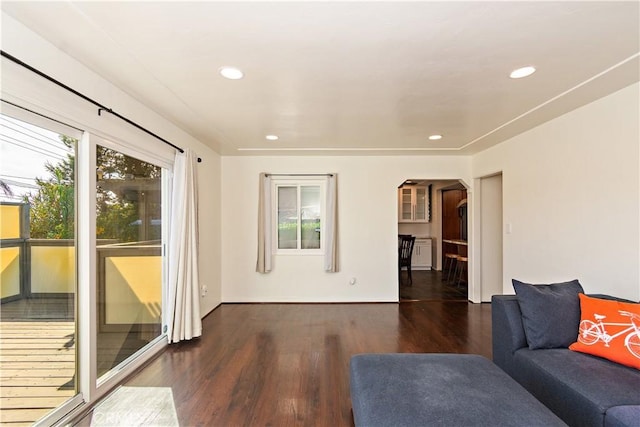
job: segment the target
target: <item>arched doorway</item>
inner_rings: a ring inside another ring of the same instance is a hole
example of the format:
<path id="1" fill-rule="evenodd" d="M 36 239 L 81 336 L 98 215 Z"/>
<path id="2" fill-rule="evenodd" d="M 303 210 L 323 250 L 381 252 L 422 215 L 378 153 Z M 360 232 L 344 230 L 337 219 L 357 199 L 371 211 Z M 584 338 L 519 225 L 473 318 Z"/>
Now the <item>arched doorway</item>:
<path id="1" fill-rule="evenodd" d="M 456 217 L 456 225 L 459 230 L 459 235 L 452 235 L 449 230 L 452 226 L 448 222 L 454 219 L 448 205 L 452 194 L 464 195 L 459 200 L 466 199 L 466 188 L 459 180 L 407 179 L 398 186 L 398 233 L 416 237 L 412 259 L 412 284 L 409 284 L 408 272 L 404 269 L 400 272 L 399 283 L 399 291 L 400 301 L 451 300 L 468 301 L 467 280 L 454 280 L 453 270 L 444 272 L 443 251 L 448 250 L 448 244 L 443 243 L 443 238 L 457 237 L 459 241 L 463 231 L 467 230 L 468 218 Z"/>

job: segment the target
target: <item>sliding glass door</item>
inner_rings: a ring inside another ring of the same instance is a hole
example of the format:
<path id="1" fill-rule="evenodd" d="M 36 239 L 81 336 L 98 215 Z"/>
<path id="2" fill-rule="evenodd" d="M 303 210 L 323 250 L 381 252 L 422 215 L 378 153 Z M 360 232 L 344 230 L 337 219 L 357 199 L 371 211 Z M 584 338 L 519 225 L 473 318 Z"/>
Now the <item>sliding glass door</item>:
<path id="1" fill-rule="evenodd" d="M 0 406 L 2 423 L 50 425 L 83 402 L 94 402 L 152 353 L 166 345 L 163 328 L 163 310 L 165 269 L 163 236 L 167 233 L 166 214 L 171 160 L 131 149 L 132 145 L 112 142 L 3 102 L 0 123 Z"/>
<path id="2" fill-rule="evenodd" d="M 97 373 L 99 378 L 105 375 L 162 335 L 162 283 L 163 273 L 162 250 L 162 222 L 163 218 L 162 191 L 162 167 L 137 159 L 114 149 L 98 145 L 96 149 L 96 205 L 97 327 Z"/>

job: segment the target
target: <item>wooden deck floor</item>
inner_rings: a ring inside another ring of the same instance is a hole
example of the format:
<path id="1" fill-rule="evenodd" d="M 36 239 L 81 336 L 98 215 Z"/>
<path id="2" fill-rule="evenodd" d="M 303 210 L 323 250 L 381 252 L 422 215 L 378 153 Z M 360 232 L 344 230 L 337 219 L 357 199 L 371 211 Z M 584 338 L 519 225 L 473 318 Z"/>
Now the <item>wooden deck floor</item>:
<path id="1" fill-rule="evenodd" d="M 59 321 L 51 319 L 30 319 L 23 321 L 16 319 L 11 320 L 7 309 L 3 314 L 0 324 L 0 426 L 29 426 L 75 394 L 75 361 L 74 322 L 66 320 Z"/>
<path id="2" fill-rule="evenodd" d="M 75 347 L 73 340 L 74 322 L 38 322 L 0 322 L 0 425 L 29 425 L 74 395 Z"/>
<path id="3" fill-rule="evenodd" d="M 75 394 L 75 358 L 76 344 L 74 338 L 74 298 L 27 298 L 0 305 L 0 426 L 13 426 L 30 425 Z M 136 332 L 99 332 L 97 340 L 98 352 L 96 359 L 98 375 L 104 374 L 148 343 L 148 338 Z"/>

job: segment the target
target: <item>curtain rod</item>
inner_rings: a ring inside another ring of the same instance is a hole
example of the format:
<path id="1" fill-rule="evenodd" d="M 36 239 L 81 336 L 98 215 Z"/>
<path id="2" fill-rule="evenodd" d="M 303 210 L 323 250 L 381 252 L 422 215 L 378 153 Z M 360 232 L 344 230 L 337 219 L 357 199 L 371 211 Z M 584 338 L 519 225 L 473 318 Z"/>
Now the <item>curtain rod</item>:
<path id="1" fill-rule="evenodd" d="M 277 174 L 265 173 L 265 176 L 269 177 L 270 176 L 327 176 L 331 177 L 335 175 L 330 173 L 320 174 Z"/>
<path id="2" fill-rule="evenodd" d="M 131 125 L 153 137 L 161 141 L 177 150 L 181 153 L 185 153 L 183 149 L 179 147 L 149 130 L 127 118 L 89 97 L 50 76 L 2 50 L 0 50 L 1 56 L 23 67 L 56 85 L 70 92 L 97 107 L 99 117 L 103 111 L 107 112 L 126 122 Z M 199 156 L 197 160 L 200 163 L 202 160 Z"/>

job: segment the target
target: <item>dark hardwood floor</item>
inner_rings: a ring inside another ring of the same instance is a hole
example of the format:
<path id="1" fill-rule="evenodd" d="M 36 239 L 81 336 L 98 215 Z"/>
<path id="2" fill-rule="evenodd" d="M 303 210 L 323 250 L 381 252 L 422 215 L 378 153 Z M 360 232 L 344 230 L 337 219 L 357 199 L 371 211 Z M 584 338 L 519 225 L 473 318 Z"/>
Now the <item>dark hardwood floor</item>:
<path id="1" fill-rule="evenodd" d="M 430 270 L 416 270 L 412 271 L 413 284 L 409 285 L 408 275 L 407 271 L 403 269 L 401 273 L 400 292 L 400 300 L 405 301 L 467 301 L 468 297 L 468 293 L 466 283 L 458 284 L 451 283 L 446 281 L 446 271 L 444 274 L 440 271 Z"/>
<path id="2" fill-rule="evenodd" d="M 491 357 L 491 308 L 489 304 L 472 304 L 465 301 L 428 301 L 372 304 L 223 304 L 203 320 L 203 338 L 171 346 L 123 384 L 132 387 L 171 387 L 180 426 L 349 426 L 353 424 L 349 388 L 349 358 L 356 353 L 405 352 L 472 353 Z M 89 425 L 92 417 L 90 412 L 78 425 Z"/>

